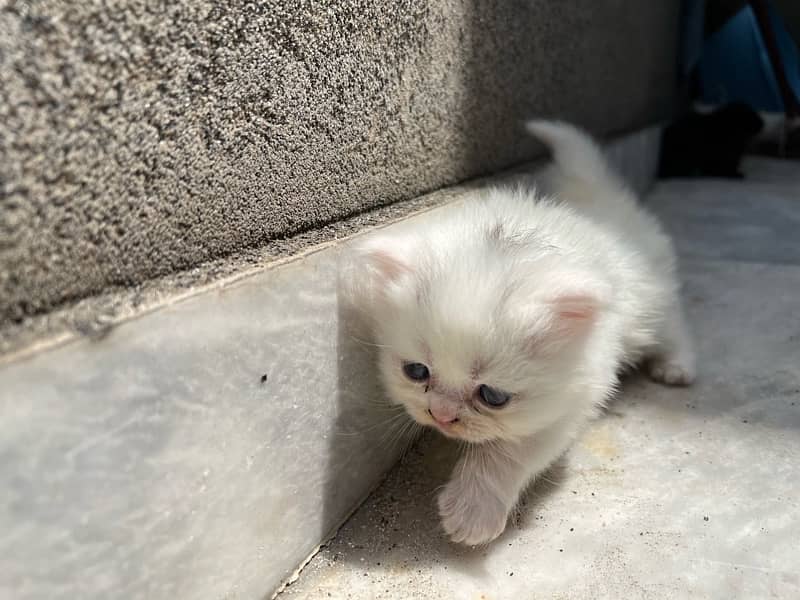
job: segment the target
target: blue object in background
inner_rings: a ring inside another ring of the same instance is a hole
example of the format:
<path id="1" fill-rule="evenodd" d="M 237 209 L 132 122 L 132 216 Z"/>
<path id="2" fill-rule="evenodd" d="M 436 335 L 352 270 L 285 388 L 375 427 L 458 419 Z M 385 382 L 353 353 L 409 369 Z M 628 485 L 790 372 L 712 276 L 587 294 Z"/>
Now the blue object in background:
<path id="1" fill-rule="evenodd" d="M 775 112 L 785 112 L 785 107 L 770 59 L 754 13 L 749 4 L 731 18 L 725 25 L 706 40 L 698 65 L 698 80 L 700 87 L 700 100 L 706 104 L 719 105 L 734 102 L 745 102 L 758 111 Z M 774 8 L 769 5 L 769 16 L 788 81 L 796 96 L 800 98 L 800 60 L 797 47 Z"/>
<path id="2" fill-rule="evenodd" d="M 679 53 L 679 72 L 681 79 L 685 81 L 690 79 L 692 73 L 702 57 L 704 45 L 704 30 L 706 7 L 706 0 L 684 0 L 682 4 L 681 17 L 681 41 Z"/>

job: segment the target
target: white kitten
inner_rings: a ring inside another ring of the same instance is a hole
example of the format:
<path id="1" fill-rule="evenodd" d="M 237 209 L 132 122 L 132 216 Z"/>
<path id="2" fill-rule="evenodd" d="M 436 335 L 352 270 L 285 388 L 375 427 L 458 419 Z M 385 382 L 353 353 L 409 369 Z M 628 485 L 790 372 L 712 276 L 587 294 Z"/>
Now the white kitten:
<path id="1" fill-rule="evenodd" d="M 673 247 L 654 218 L 638 204 L 635 197 L 610 170 L 599 150 L 587 135 L 564 123 L 530 122 L 527 129 L 553 148 L 556 165 L 550 168 L 549 179 L 556 189 L 555 199 L 538 197 L 532 189 L 490 189 L 484 197 L 429 214 L 421 223 L 404 224 L 369 237 L 352 252 L 342 280 L 368 320 L 377 347 L 382 377 L 392 400 L 403 405 L 416 422 L 435 427 L 446 436 L 471 442 L 437 501 L 443 525 L 452 540 L 469 544 L 487 543 L 503 532 L 508 516 L 526 485 L 564 452 L 588 420 L 615 390 L 621 369 L 647 360 L 651 377 L 670 384 L 689 384 L 694 376 L 694 357 L 681 310 Z"/>

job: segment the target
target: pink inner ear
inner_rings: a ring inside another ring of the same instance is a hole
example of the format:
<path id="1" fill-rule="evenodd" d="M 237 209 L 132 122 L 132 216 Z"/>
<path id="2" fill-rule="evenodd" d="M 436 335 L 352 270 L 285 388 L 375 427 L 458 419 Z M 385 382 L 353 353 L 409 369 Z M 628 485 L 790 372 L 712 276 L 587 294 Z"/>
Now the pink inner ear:
<path id="1" fill-rule="evenodd" d="M 370 253 L 370 260 L 384 278 L 388 280 L 393 281 L 410 271 L 407 265 L 387 251 L 379 250 L 375 250 Z"/>
<path id="2" fill-rule="evenodd" d="M 531 334 L 527 346 L 531 352 L 538 354 L 559 351 L 563 344 L 580 339 L 591 331 L 605 307 L 612 297 L 612 288 L 603 281 L 599 281 L 590 274 L 580 272 L 550 271 L 537 279 L 536 299 L 527 317 L 530 321 Z"/>
<path id="3" fill-rule="evenodd" d="M 557 314 L 561 319 L 574 320 L 585 322 L 593 320 L 597 311 L 597 299 L 589 295 L 584 295 L 573 294 L 558 297 L 554 302 L 554 306 Z"/>
<path id="4" fill-rule="evenodd" d="M 553 320 L 550 331 L 547 337 L 551 342 L 558 338 L 565 341 L 579 337 L 591 330 L 597 318 L 601 303 L 601 299 L 589 293 L 568 293 L 555 297 L 551 302 L 553 313 Z"/>

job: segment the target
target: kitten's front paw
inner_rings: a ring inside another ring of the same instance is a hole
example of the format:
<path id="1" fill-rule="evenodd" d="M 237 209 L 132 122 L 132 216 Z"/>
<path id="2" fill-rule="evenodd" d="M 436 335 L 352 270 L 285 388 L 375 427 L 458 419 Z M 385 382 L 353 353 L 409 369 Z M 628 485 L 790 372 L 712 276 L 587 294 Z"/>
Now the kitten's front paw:
<path id="1" fill-rule="evenodd" d="M 650 361 L 648 365 L 648 371 L 651 378 L 655 381 L 669 385 L 684 386 L 689 385 L 695 380 L 695 369 L 692 361 L 683 361 L 677 358 L 662 359 L 658 358 Z"/>
<path id="2" fill-rule="evenodd" d="M 502 501 L 492 494 L 479 490 L 476 486 L 453 479 L 438 496 L 438 507 L 444 529 L 453 542 L 471 545 L 485 544 L 495 539 L 505 530 L 509 511 Z"/>

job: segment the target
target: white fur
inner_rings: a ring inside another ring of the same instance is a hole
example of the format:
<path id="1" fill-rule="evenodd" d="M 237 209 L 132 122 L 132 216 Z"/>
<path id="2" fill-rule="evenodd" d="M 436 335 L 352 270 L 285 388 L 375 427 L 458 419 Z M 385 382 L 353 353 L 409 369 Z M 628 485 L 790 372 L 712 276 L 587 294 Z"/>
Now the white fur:
<path id="1" fill-rule="evenodd" d="M 549 175 L 555 187 L 555 198 L 542 198 L 528 188 L 494 188 L 478 199 L 429 214 L 424 220 L 372 235 L 354 249 L 342 272 L 343 289 L 366 317 L 377 348 L 382 377 L 392 400 L 403 405 L 417 422 L 439 428 L 445 435 L 471 442 L 438 500 L 444 528 L 454 541 L 477 545 L 497 538 L 526 484 L 559 456 L 614 391 L 622 368 L 648 360 L 653 378 L 669 383 L 690 383 L 694 376 L 693 356 L 680 305 L 674 251 L 666 234 L 610 169 L 592 139 L 568 124 L 536 121 L 527 128 L 554 149 L 556 163 Z M 482 383 L 512 394 L 511 400 L 502 408 L 490 408 L 479 399 L 478 388 Z M 404 362 L 421 362 L 430 369 L 430 381 L 414 382 L 403 373 Z M 458 420 L 446 426 L 433 419 L 428 409 L 447 415 Z"/>

